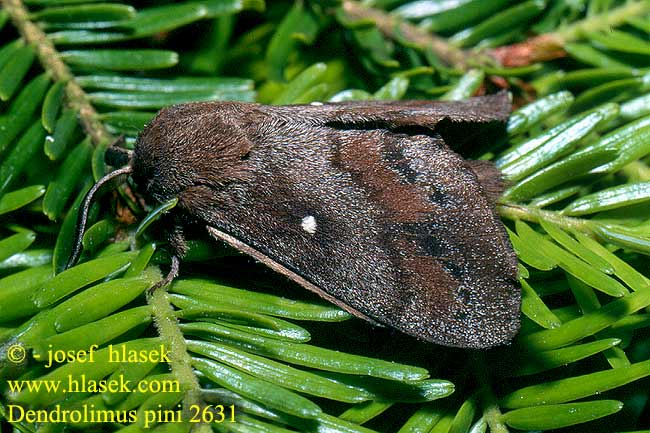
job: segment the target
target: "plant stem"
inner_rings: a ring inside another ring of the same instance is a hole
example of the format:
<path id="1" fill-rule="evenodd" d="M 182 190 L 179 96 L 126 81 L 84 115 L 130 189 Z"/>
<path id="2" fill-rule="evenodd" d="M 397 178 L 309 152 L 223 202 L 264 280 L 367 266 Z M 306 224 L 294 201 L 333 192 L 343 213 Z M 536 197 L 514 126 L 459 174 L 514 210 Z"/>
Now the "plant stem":
<path id="1" fill-rule="evenodd" d="M 528 207 L 522 205 L 508 204 L 502 204 L 498 206 L 499 213 L 502 217 L 514 220 L 521 220 L 538 223 L 542 220 L 548 221 L 566 229 L 572 229 L 577 230 L 593 236 L 592 222 L 588 220 L 565 216 L 556 212 L 543 210 L 538 208 Z"/>
<path id="2" fill-rule="evenodd" d="M 183 406 L 185 414 L 184 419 L 188 419 L 190 407 L 199 407 L 201 404 L 201 391 L 199 383 L 191 367 L 191 358 L 187 351 L 185 340 L 178 326 L 177 319 L 173 309 L 170 304 L 167 295 L 167 291 L 162 288 L 158 288 L 148 298 L 148 303 L 152 306 L 154 322 L 159 334 L 164 341 L 170 345 L 170 366 L 174 375 L 179 381 L 181 389 L 184 393 L 183 402 Z M 202 424 L 195 424 L 192 432 L 210 432 L 209 426 Z"/>
<path id="3" fill-rule="evenodd" d="M 377 27 L 386 37 L 399 40 L 406 40 L 414 46 L 422 50 L 430 50 L 434 53 L 443 61 L 450 66 L 463 70 L 469 69 L 468 59 L 472 56 L 461 49 L 454 46 L 445 39 L 429 33 L 408 22 L 381 10 L 362 6 L 359 2 L 350 0 L 344 0 L 342 4 L 342 8 L 346 15 L 353 20 L 369 20 L 374 22 Z"/>
<path id="4" fill-rule="evenodd" d="M 507 426 L 501 422 L 501 412 L 496 401 L 496 399 L 490 390 L 484 389 L 486 404 L 484 408 L 483 415 L 487 423 L 490 428 L 490 432 L 495 433 L 509 433 Z"/>
<path id="5" fill-rule="evenodd" d="M 76 83 L 72 74 L 62 59 L 58 51 L 43 31 L 30 20 L 28 11 L 21 0 L 2 0 L 3 6 L 24 40 L 35 48 L 38 57 L 43 68 L 51 74 L 54 80 L 66 82 L 65 92 L 67 103 L 70 107 L 79 113 L 79 120 L 84 130 L 91 138 L 92 142 L 96 145 L 114 140 L 100 121 L 96 111 L 90 103 L 86 94 L 80 86 Z"/>
<path id="6" fill-rule="evenodd" d="M 566 216 L 558 212 L 542 210 L 542 209 L 513 204 L 503 204 L 498 206 L 499 213 L 502 217 L 514 220 L 520 220 L 527 221 L 539 224 L 541 220 L 553 223 L 564 229 L 571 230 L 577 230 L 587 235 L 608 243 L 645 254 L 650 254 L 650 242 L 647 234 L 637 228 L 631 228 L 615 224 L 610 224 L 596 220 L 589 220 Z M 650 170 L 645 166 L 645 175 L 649 175 Z"/>
<path id="7" fill-rule="evenodd" d="M 352 19 L 373 21 L 379 30 L 386 36 L 395 40 L 404 40 L 422 50 L 431 50 L 448 65 L 463 70 L 473 67 L 488 66 L 497 63 L 506 67 L 519 67 L 542 61 L 546 61 L 567 56 L 563 48 L 565 43 L 583 38 L 586 33 L 609 30 L 625 23 L 628 18 L 645 14 L 650 12 L 650 3 L 646 0 L 631 2 L 607 12 L 580 20 L 556 32 L 538 35 L 522 42 L 483 51 L 465 51 L 449 43 L 447 39 L 429 33 L 412 24 L 382 10 L 365 7 L 353 0 L 343 0 L 342 10 Z"/>
<path id="8" fill-rule="evenodd" d="M 484 365 L 489 365 L 489 361 L 486 357 L 485 353 L 477 353 L 473 355 L 472 368 L 480 384 L 480 392 L 479 390 L 481 404 L 483 408 L 483 416 L 489 427 L 491 433 L 509 433 L 507 426 L 501 422 L 501 412 L 495 395 L 492 389 L 490 377 L 490 372 L 483 368 Z"/>

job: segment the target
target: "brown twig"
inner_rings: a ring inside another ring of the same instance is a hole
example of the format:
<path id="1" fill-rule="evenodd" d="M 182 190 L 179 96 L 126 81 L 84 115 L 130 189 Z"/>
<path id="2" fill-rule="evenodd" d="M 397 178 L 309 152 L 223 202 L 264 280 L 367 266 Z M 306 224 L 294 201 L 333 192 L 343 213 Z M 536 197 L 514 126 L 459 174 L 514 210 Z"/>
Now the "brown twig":
<path id="1" fill-rule="evenodd" d="M 557 35 L 551 34 L 544 34 L 526 40 L 520 43 L 494 48 L 488 53 L 499 62 L 502 66 L 509 67 L 517 67 L 526 66 L 535 63 L 565 57 L 567 53 L 563 48 L 563 41 Z"/>

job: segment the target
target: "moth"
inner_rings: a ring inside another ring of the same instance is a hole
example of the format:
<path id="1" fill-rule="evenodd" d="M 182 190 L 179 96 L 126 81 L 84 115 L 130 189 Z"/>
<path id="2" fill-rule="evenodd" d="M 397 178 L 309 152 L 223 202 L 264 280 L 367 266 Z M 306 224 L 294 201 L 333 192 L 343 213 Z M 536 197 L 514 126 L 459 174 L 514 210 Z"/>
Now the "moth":
<path id="1" fill-rule="evenodd" d="M 500 172 L 488 161 L 466 161 L 448 145 L 477 139 L 484 127 L 505 122 L 511 109 L 508 93 L 503 93 L 456 102 L 421 101 L 359 102 L 279 106 L 234 102 L 187 103 L 162 109 L 139 136 L 125 166 L 105 176 L 89 191 L 80 213 L 80 227 L 70 265 L 78 259 L 85 220 L 93 195 L 109 180 L 130 175 L 137 191 L 150 204 L 160 203 L 176 197 L 178 202 L 165 223 L 173 264 L 165 284 L 177 276 L 179 260 L 187 250 L 184 232 L 191 225 L 203 226 L 210 236 L 239 250 L 358 317 L 373 324 L 392 327 L 417 338 L 441 345 L 469 348 L 485 348 L 509 342 L 518 331 L 520 299 L 516 256 L 494 208 L 502 189 Z"/>

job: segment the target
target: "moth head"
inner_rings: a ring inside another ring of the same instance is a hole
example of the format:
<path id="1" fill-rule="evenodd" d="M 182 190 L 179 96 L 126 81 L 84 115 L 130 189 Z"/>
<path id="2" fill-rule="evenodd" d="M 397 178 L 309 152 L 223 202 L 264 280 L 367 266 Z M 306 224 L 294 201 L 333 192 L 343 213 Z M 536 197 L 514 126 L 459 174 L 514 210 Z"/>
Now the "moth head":
<path id="1" fill-rule="evenodd" d="M 139 136 L 136 142 L 132 164 L 133 168 L 132 178 L 138 190 L 146 199 L 163 202 L 175 197 L 180 197 L 187 188 L 197 185 L 207 185 L 215 188 L 224 183 L 238 177 L 239 172 L 245 171 L 246 158 L 250 150 L 250 142 L 237 117 L 231 112 L 239 106 L 235 103 L 191 103 L 168 107 L 161 110 Z"/>
<path id="2" fill-rule="evenodd" d="M 217 190 L 225 184 L 243 178 L 248 170 L 247 158 L 251 148 L 250 142 L 241 124 L 241 116 L 237 116 L 237 111 L 242 111 L 239 103 L 228 102 L 224 103 L 194 103 L 177 105 L 162 109 L 138 136 L 133 152 L 128 152 L 128 157 L 115 158 L 129 165 L 103 176 L 87 193 L 79 212 L 72 254 L 66 268 L 74 265 L 80 256 L 82 238 L 85 230 L 89 210 L 96 196 L 109 185 L 125 181 L 129 174 L 135 185 L 135 189 L 148 205 L 154 205 L 178 198 L 180 208 L 188 209 L 192 205 L 185 199 L 185 192 L 196 186 L 207 186 L 209 190 Z M 125 155 L 127 152 L 111 149 L 108 153 Z"/>

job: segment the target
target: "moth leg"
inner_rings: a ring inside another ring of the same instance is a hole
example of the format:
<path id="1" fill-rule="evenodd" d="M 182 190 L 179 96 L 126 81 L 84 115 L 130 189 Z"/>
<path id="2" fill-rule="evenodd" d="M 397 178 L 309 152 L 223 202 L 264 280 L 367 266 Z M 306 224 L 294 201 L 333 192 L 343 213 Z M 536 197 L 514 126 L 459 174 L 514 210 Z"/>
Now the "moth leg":
<path id="1" fill-rule="evenodd" d="M 178 256 L 172 254 L 171 259 L 171 265 L 170 270 L 166 276 L 161 280 L 156 283 L 148 289 L 148 294 L 150 295 L 160 288 L 168 286 L 178 276 L 180 264 L 180 260 Z"/>
<path id="2" fill-rule="evenodd" d="M 162 287 L 165 287 L 172 283 L 174 279 L 178 276 L 180 267 L 180 260 L 186 253 L 188 249 L 187 242 L 184 235 L 182 226 L 179 224 L 174 224 L 167 234 L 168 243 L 171 250 L 171 260 L 170 269 L 166 276 L 155 284 L 148 290 L 148 294 L 150 295 L 158 289 Z"/>

